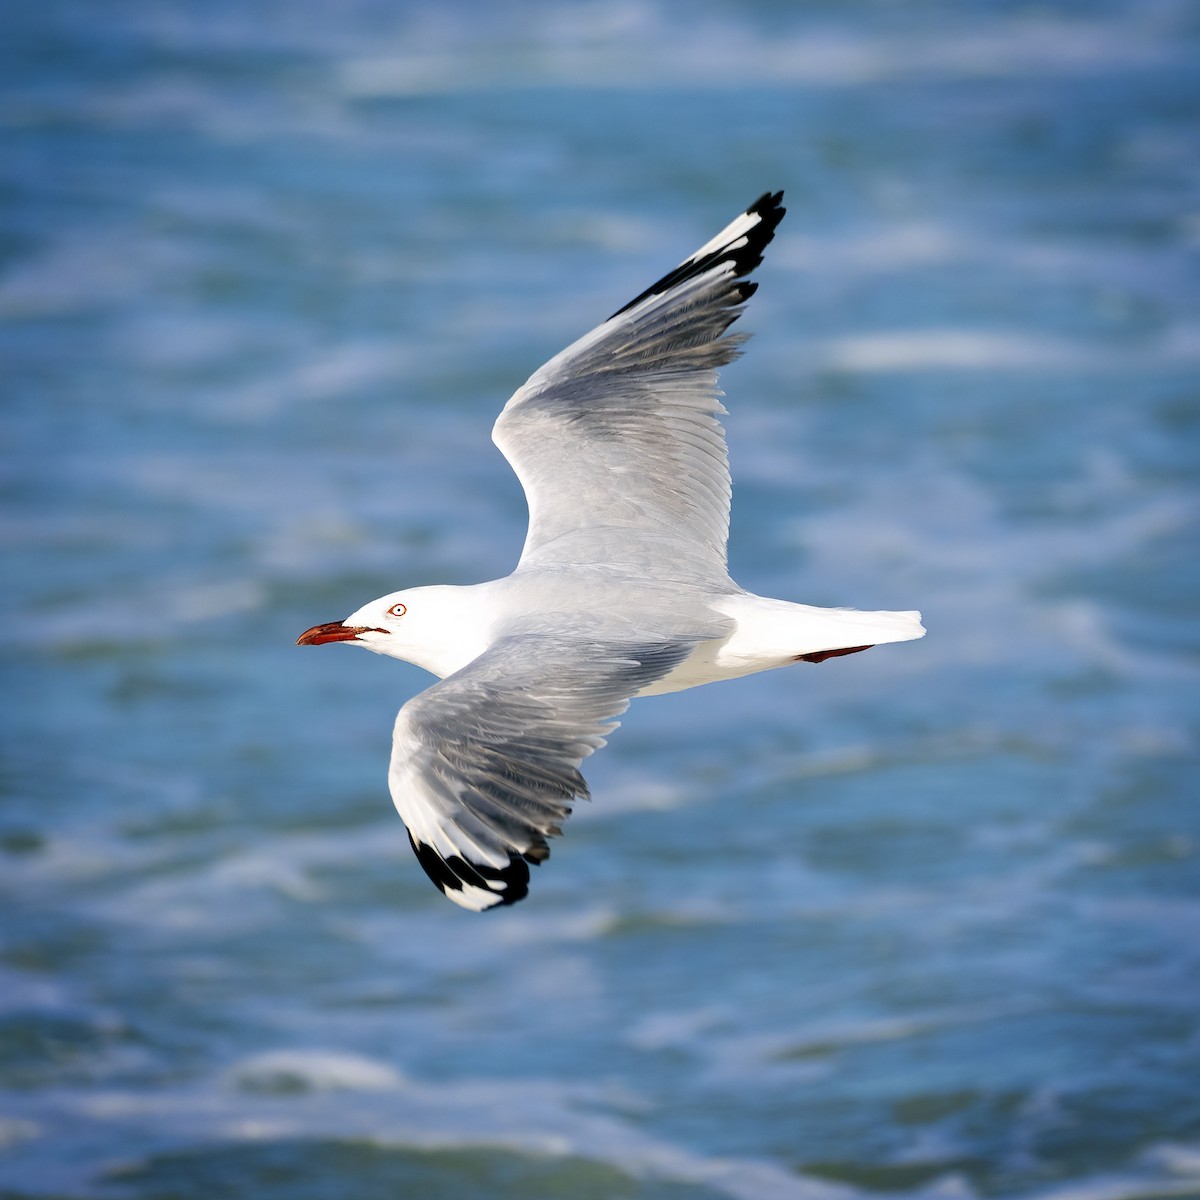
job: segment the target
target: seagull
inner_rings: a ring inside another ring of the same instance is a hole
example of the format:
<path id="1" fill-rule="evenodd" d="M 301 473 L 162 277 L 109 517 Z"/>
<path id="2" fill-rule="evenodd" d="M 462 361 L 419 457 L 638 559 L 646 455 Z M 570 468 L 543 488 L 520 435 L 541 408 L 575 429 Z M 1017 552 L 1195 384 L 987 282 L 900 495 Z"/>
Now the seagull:
<path id="1" fill-rule="evenodd" d="M 605 742 L 634 697 L 662 694 L 788 665 L 817 662 L 923 636 L 919 613 L 816 607 L 753 595 L 732 581 L 726 568 L 731 489 L 717 369 L 737 358 L 746 336 L 727 333 L 758 285 L 749 280 L 786 211 L 779 192 L 764 194 L 702 248 L 536 371 L 504 406 L 491 435 L 525 489 L 529 526 L 518 565 L 508 577 L 468 586 L 427 586 L 389 593 L 340 621 L 313 626 L 296 644 L 349 643 L 423 667 L 441 680 L 402 706 L 395 722 L 389 774 L 390 792 L 421 866 L 448 899 L 474 912 L 512 904 L 527 896 L 531 865 L 543 862 L 575 799 L 589 797 L 580 765 Z"/>

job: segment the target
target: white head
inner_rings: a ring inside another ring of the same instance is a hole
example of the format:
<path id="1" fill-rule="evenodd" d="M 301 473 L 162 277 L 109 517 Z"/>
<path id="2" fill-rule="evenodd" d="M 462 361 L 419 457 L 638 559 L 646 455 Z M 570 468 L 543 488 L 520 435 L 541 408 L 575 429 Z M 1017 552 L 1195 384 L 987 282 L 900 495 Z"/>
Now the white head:
<path id="1" fill-rule="evenodd" d="M 410 662 L 443 677 L 456 671 L 479 655 L 487 646 L 488 632 L 481 618 L 476 587 L 430 586 L 392 593 L 366 604 L 344 620 L 315 626 L 304 632 L 297 640 L 297 645 L 316 645 L 331 642 L 345 642 L 361 645 L 374 652 Z"/>

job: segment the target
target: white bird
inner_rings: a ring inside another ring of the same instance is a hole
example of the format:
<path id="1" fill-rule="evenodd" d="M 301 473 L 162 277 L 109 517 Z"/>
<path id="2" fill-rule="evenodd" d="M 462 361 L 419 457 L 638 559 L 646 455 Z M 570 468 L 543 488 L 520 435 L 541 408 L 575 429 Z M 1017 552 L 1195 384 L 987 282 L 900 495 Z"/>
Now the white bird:
<path id="1" fill-rule="evenodd" d="M 474 585 L 421 587 L 387 594 L 338 622 L 314 626 L 299 637 L 298 645 L 347 642 L 424 667 L 442 680 L 402 706 L 395 723 L 388 784 L 418 860 L 435 884 L 455 903 L 475 911 L 514 903 L 527 895 L 530 863 L 541 864 L 576 798 L 588 796 L 581 762 L 602 746 L 633 697 L 670 692 L 798 662 L 814 662 L 924 635 L 919 612 L 872 612 L 814 607 L 753 595 L 729 579 L 726 554 L 731 492 L 717 369 L 737 357 L 743 337 L 726 332 L 758 285 L 747 281 L 785 212 L 779 192 L 764 195 L 680 265 L 538 370 L 509 400 L 494 425 L 493 438 L 523 485 L 529 511 L 528 533 L 517 568 L 506 578 Z"/>

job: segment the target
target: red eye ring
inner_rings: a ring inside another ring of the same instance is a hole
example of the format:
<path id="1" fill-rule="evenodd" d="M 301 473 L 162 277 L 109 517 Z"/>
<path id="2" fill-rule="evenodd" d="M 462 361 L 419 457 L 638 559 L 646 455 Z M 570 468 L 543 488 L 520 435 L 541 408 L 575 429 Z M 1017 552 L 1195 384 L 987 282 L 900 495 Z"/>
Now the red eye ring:
<path id="1" fill-rule="evenodd" d="M 388 611 L 389 615 L 396 617 L 403 617 L 406 613 L 407 609 L 405 604 L 398 602 L 390 607 Z"/>

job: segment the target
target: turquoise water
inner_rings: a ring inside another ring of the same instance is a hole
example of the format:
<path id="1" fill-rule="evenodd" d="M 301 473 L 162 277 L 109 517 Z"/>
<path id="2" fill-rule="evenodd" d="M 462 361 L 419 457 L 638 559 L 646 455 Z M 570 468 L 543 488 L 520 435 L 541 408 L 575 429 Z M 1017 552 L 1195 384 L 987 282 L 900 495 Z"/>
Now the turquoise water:
<path id="1" fill-rule="evenodd" d="M 1186 2 L 1068 4 L 540 4 L 218 3 L 38 3 L 7 13 L 0 49 L 0 337 L 6 597 L 4 767 L 0 782 L 0 1197 L 20 1198 L 693 1198 L 1034 1197 L 1103 1200 L 1200 1195 L 1200 818 L 1197 807 L 1197 450 L 1200 403 L 1200 19 Z M 731 563 L 745 587 L 810 603 L 924 610 L 926 640 L 635 704 L 609 747 L 589 763 L 591 790 L 521 906 L 477 917 L 448 905 L 420 873 L 385 790 L 392 715 L 429 677 L 365 653 L 294 648 L 296 634 L 399 586 L 506 574 L 524 538 L 523 498 L 488 435 L 501 404 L 535 367 L 696 247 L 763 190 L 783 187 L 789 208 L 745 322 L 755 340 L 725 376 L 735 488 Z"/>

